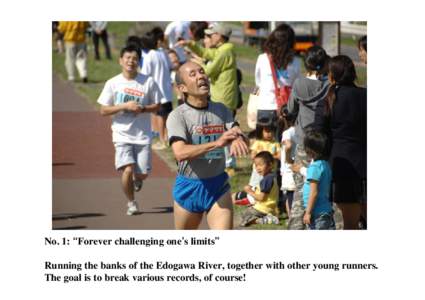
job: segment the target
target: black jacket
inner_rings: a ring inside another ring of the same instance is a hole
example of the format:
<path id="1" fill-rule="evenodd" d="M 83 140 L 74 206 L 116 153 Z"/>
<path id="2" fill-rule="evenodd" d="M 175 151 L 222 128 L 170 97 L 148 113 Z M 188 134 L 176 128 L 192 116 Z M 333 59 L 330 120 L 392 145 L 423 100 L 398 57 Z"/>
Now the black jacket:
<path id="1" fill-rule="evenodd" d="M 325 100 L 322 100 L 317 106 L 314 127 L 327 133 L 330 138 L 330 156 L 329 161 L 332 167 L 333 176 L 334 180 L 359 178 L 366 179 L 367 169 L 367 89 L 355 86 L 337 86 L 335 90 L 336 98 L 331 115 L 327 117 L 324 112 L 325 104 Z"/>

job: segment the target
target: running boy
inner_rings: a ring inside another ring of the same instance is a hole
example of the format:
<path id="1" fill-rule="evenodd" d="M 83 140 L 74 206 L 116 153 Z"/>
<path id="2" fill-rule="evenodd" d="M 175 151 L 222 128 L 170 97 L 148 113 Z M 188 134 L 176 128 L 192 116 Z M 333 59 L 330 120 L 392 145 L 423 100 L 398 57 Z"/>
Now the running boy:
<path id="1" fill-rule="evenodd" d="M 119 62 L 122 69 L 122 73 L 108 80 L 105 85 L 102 92 L 99 97 L 97 102 L 101 105 L 100 112 L 102 116 L 108 116 L 112 115 L 112 138 L 115 148 L 115 166 L 117 170 L 122 171 L 121 183 L 124 192 L 128 200 L 127 209 L 127 215 L 132 215 L 138 212 L 138 206 L 134 196 L 134 191 L 139 191 L 151 168 L 151 149 L 150 149 L 151 137 L 150 113 L 155 112 L 159 109 L 159 105 L 162 95 L 158 87 L 154 82 L 152 78 L 138 73 L 138 64 L 141 56 L 140 49 L 133 45 L 125 46 L 121 51 Z"/>

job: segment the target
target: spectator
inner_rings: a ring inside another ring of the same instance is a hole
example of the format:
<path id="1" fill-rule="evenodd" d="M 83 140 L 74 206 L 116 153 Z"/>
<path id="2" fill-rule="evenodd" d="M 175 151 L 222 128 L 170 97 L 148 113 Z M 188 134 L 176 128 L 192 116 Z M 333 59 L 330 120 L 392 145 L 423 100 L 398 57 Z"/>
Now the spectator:
<path id="1" fill-rule="evenodd" d="M 237 106 L 238 101 L 237 96 L 236 59 L 233 44 L 229 42 L 229 40 L 232 30 L 223 24 L 218 23 L 205 30 L 206 37 L 207 35 L 210 39 L 210 48 L 206 48 L 199 46 L 194 40 L 181 40 L 178 44 L 182 46 L 188 45 L 189 49 L 199 56 L 209 61 L 205 68 L 205 71 L 211 82 L 211 100 L 214 101 L 223 103 L 227 108 L 234 112 Z"/>
<path id="2" fill-rule="evenodd" d="M 292 115 L 296 116 L 295 129 L 295 137 L 297 144 L 295 155 L 295 162 L 307 167 L 309 163 L 303 144 L 304 137 L 306 130 L 312 127 L 314 123 L 316 107 L 319 101 L 325 98 L 329 89 L 329 84 L 327 74 L 328 69 L 327 65 L 329 57 L 324 49 L 319 46 L 313 46 L 307 50 L 304 63 L 306 70 L 306 77 L 300 77 L 295 80 L 288 104 L 288 113 Z M 304 229 L 303 219 L 304 211 L 302 203 L 303 195 L 302 195 L 304 179 L 301 173 L 294 174 L 294 178 L 296 185 L 296 189 L 294 195 L 294 199 L 288 223 L 288 229 Z"/>
<path id="3" fill-rule="evenodd" d="M 279 213 L 277 205 L 279 188 L 276 182 L 274 173 L 272 172 L 274 163 L 274 158 L 269 151 L 263 151 L 256 154 L 254 158 L 254 163 L 256 171 L 262 178 L 258 185 L 253 189 L 251 185 L 244 186 L 244 192 L 255 199 L 254 205 L 247 208 L 243 213 L 241 217 L 242 220 L 240 226 L 244 227 L 254 223 L 265 223 L 263 219 L 269 219 L 266 217 L 270 216 L 270 223 L 278 224 L 279 222 L 278 217 Z"/>
<path id="4" fill-rule="evenodd" d="M 159 110 L 152 117 L 153 123 L 155 124 L 154 128 L 159 132 L 159 141 L 151 146 L 152 148 L 157 150 L 166 149 L 167 139 L 166 121 L 169 114 L 172 110 L 172 106 L 173 94 L 171 78 L 171 63 L 168 58 L 168 56 L 160 46 L 163 45 L 164 39 L 164 35 L 160 33 L 160 28 L 155 28 L 155 33 L 152 31 L 143 37 L 147 40 L 151 40 L 150 44 L 155 47 L 150 49 L 146 55 L 145 55 L 141 73 L 153 77 L 159 88 L 163 96 Z"/>
<path id="5" fill-rule="evenodd" d="M 266 151 L 272 154 L 273 158 L 277 160 L 280 159 L 280 143 L 275 140 L 275 134 L 276 128 L 272 125 L 268 124 L 263 126 L 258 126 L 257 131 L 257 138 L 250 148 L 251 152 L 251 159 L 254 160 L 255 156 L 262 151 Z M 254 163 L 253 165 L 251 176 L 249 183 L 251 187 L 255 188 L 259 183 L 262 178 L 256 171 Z"/>
<path id="6" fill-rule="evenodd" d="M 295 134 L 294 120 L 294 116 L 290 114 L 284 114 L 284 129 L 282 134 L 281 145 L 281 162 L 280 167 L 281 179 L 282 203 L 280 203 L 279 208 L 281 211 L 284 203 L 288 218 L 291 214 L 291 208 L 292 206 L 295 188 L 296 188 L 293 173 L 291 169 L 291 165 L 293 164 L 295 157 L 295 150 L 297 146 L 297 140 Z"/>
<path id="7" fill-rule="evenodd" d="M 80 77 L 84 83 L 88 83 L 87 72 L 87 54 L 86 35 L 86 31 L 88 28 L 88 22 L 81 22 L 63 21 L 59 21 L 58 31 L 64 35 L 65 49 L 65 65 L 67 72 L 69 81 L 75 81 L 75 67 L 77 67 Z"/>
<path id="8" fill-rule="evenodd" d="M 307 169 L 305 183 L 303 189 L 303 205 L 305 212 L 303 216 L 303 223 L 308 226 L 309 229 L 324 230 L 329 229 L 335 229 L 335 223 L 333 217 L 333 213 L 332 206 L 330 202 L 331 177 L 331 170 L 329 164 L 326 159 L 327 145 L 327 140 L 326 135 L 320 132 L 310 130 L 306 132 L 303 143 L 308 157 L 311 162 Z M 301 165 L 293 165 L 292 169 L 296 172 L 300 170 Z"/>
<path id="9" fill-rule="evenodd" d="M 367 178 L 366 168 L 367 164 L 367 89 L 355 86 L 356 75 L 355 66 L 350 58 L 342 54 L 331 59 L 329 63 L 329 80 L 331 85 L 325 99 L 319 102 L 316 112 L 315 126 L 328 134 L 331 139 L 330 164 L 332 168 L 333 180 L 333 200 L 341 210 L 343 215 L 344 229 L 359 229 L 359 221 L 363 215 L 365 225 L 367 218 L 367 198 L 366 194 Z"/>
<path id="10" fill-rule="evenodd" d="M 275 86 L 273 78 L 272 65 L 276 71 L 275 74 L 279 85 L 290 88 L 293 84 L 295 80 L 300 74 L 300 62 L 296 57 L 293 49 L 295 40 L 295 34 L 292 28 L 286 24 L 280 24 L 276 29 L 271 32 L 264 44 L 264 49 L 265 53 L 259 55 L 257 59 L 255 70 L 255 81 L 256 85 L 259 89 L 259 94 L 260 100 L 258 105 L 257 120 L 260 123 L 266 123 L 271 122 L 277 125 L 278 114 L 280 114 L 275 92 Z M 279 126 L 278 133 L 281 133 L 281 129 Z"/>
<path id="11" fill-rule="evenodd" d="M 107 26 L 107 22 L 105 21 L 91 21 L 90 23 L 92 30 L 92 36 L 94 47 L 95 54 L 95 58 L 96 60 L 100 60 L 99 47 L 99 38 L 101 39 L 104 45 L 106 57 L 110 60 L 112 59 L 111 54 L 108 38 Z"/>
<path id="12" fill-rule="evenodd" d="M 367 36 L 364 36 L 360 38 L 358 42 L 358 48 L 360 61 L 364 63 L 365 64 L 367 64 Z"/>
<path id="13" fill-rule="evenodd" d="M 178 106 L 184 103 L 184 94 L 177 88 L 175 78 L 176 80 L 176 74 L 181 65 L 176 52 L 175 51 L 175 50 L 170 49 L 168 52 L 168 56 L 170 61 L 172 70 L 171 75 L 174 93 L 176 94 Z"/>
<path id="14" fill-rule="evenodd" d="M 52 27 L 53 39 L 56 47 L 57 48 L 53 49 L 59 53 L 63 53 L 64 51 L 64 46 L 63 35 L 62 33 L 58 31 L 59 21 L 53 21 L 52 23 Z"/>
<path id="15" fill-rule="evenodd" d="M 190 31 L 189 27 L 191 22 L 185 21 L 174 21 L 169 23 L 166 28 L 164 33 L 165 37 L 165 43 L 168 44 L 168 48 L 175 50 L 179 58 L 180 64 L 184 63 L 187 59 L 186 54 L 184 50 L 181 46 L 176 46 L 176 43 L 180 40 L 185 40 L 190 39 Z"/>
<path id="16" fill-rule="evenodd" d="M 195 41 L 199 41 L 203 39 L 204 39 L 205 33 L 204 31 L 209 27 L 208 22 L 202 21 L 192 21 L 189 26 L 192 39 Z"/>

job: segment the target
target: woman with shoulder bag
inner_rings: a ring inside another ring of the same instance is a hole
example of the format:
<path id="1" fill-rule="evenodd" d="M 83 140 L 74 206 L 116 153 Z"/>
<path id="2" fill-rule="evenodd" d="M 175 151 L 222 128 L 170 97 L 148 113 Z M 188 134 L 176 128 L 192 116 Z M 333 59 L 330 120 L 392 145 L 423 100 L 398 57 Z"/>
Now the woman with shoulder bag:
<path id="1" fill-rule="evenodd" d="M 259 89 L 259 96 L 257 116 L 257 123 L 264 125 L 278 125 L 277 122 L 280 109 L 287 102 L 290 92 L 290 88 L 293 84 L 295 80 L 300 74 L 300 64 L 299 59 L 295 57 L 295 53 L 293 49 L 295 40 L 295 34 L 292 28 L 288 25 L 283 23 L 278 26 L 268 37 L 264 45 L 264 53 L 259 55 L 257 59 L 255 73 L 255 79 L 256 85 Z M 281 133 L 278 127 L 278 135 L 282 134 Z"/>

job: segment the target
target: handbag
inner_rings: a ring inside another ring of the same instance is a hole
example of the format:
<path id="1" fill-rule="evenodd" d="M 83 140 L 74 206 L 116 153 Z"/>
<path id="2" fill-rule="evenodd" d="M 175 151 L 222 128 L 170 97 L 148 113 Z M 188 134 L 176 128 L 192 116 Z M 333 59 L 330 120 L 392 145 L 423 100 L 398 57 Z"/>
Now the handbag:
<path id="1" fill-rule="evenodd" d="M 291 91 L 291 87 L 289 86 L 284 86 L 286 85 L 279 86 L 279 85 L 274 64 L 270 55 L 268 55 L 268 58 L 272 72 L 272 75 L 275 88 L 275 94 L 277 106 L 277 114 L 280 115 L 281 107 L 287 105 Z"/>
<path id="2" fill-rule="evenodd" d="M 286 191 L 295 191 L 296 187 L 296 185 L 293 176 L 293 172 L 284 172 L 282 175 L 281 186 L 281 190 Z"/>
<path id="3" fill-rule="evenodd" d="M 250 129 L 254 129 L 256 128 L 257 118 L 257 112 L 260 99 L 258 91 L 257 93 L 250 93 L 248 101 L 247 110 L 247 124 Z"/>

